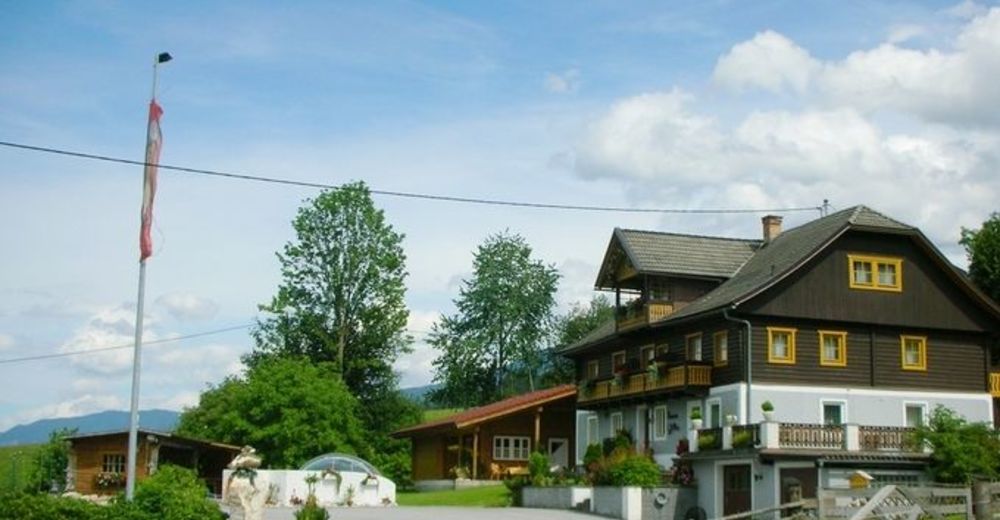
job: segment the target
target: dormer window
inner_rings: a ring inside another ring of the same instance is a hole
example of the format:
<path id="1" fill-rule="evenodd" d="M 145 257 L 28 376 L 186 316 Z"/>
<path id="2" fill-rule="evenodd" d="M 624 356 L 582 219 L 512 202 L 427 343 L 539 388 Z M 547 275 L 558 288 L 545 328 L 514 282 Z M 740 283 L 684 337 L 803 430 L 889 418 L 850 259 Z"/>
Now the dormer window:
<path id="1" fill-rule="evenodd" d="M 849 286 L 853 289 L 902 292 L 902 258 L 865 255 L 852 254 L 848 256 L 849 274 Z"/>

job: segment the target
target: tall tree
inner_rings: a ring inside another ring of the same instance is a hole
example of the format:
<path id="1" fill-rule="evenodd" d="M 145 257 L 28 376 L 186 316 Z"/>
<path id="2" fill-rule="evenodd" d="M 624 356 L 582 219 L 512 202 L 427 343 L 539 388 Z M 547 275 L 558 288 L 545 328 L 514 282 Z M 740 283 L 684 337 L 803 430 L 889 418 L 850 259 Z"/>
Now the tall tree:
<path id="1" fill-rule="evenodd" d="M 357 414 L 358 403 L 335 374 L 335 369 L 331 363 L 315 364 L 305 359 L 274 357 L 262 359 L 242 377 L 231 377 L 202 393 L 197 407 L 185 410 L 179 421 L 178 434 L 221 441 L 236 445 L 251 445 L 262 455 L 264 464 L 272 468 L 294 468 L 311 458 L 326 452 L 337 451 L 369 456 L 369 443 Z"/>
<path id="2" fill-rule="evenodd" d="M 547 363 L 544 370 L 543 381 L 547 384 L 556 384 L 572 382 L 575 378 L 574 365 L 570 360 L 562 356 L 560 352 L 567 347 L 582 339 L 588 334 L 614 318 L 614 307 L 608 298 L 603 295 L 597 295 L 592 298 L 588 305 L 574 304 L 567 313 L 556 318 L 553 330 L 552 345 L 546 355 Z"/>
<path id="3" fill-rule="evenodd" d="M 443 384 L 432 396 L 438 402 L 459 406 L 479 405 L 502 397 L 505 382 L 514 367 L 526 375 L 528 387 L 533 388 L 542 360 L 542 348 L 551 324 L 559 275 L 554 267 L 531 257 L 532 250 L 523 237 L 505 232 L 490 236 L 478 248 L 475 254 L 472 280 L 465 280 L 455 303 L 458 313 L 444 318 L 434 325 L 429 342 L 441 351 L 434 363 L 436 368 L 435 381 Z"/>
<path id="4" fill-rule="evenodd" d="M 245 359 L 250 366 L 269 356 L 303 356 L 315 362 L 331 362 L 352 393 L 365 404 L 375 402 L 397 386 L 392 366 L 398 355 L 409 351 L 409 338 L 405 334 L 408 312 L 404 302 L 405 258 L 402 247 L 403 235 L 396 233 L 386 221 L 383 212 L 375 207 L 366 184 L 359 182 L 324 192 L 301 207 L 293 223 L 296 237 L 277 255 L 281 265 L 282 280 L 277 293 L 269 304 L 260 307 L 271 316 L 259 321 L 253 333 L 257 344 L 255 350 Z"/>
<path id="5" fill-rule="evenodd" d="M 969 262 L 969 273 L 974 283 L 995 301 L 1000 303 L 1000 213 L 994 212 L 983 224 L 979 230 L 962 228 L 960 244 L 965 247 Z"/>

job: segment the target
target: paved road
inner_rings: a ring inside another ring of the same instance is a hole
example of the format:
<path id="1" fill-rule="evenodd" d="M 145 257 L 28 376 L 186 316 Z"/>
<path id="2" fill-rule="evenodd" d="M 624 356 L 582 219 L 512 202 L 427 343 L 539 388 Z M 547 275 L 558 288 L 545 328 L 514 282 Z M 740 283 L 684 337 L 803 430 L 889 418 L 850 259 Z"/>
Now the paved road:
<path id="1" fill-rule="evenodd" d="M 592 515 L 561 510 L 518 508 L 476 508 L 454 507 L 390 507 L 386 508 L 330 508 L 331 520 L 537 520 L 593 520 L 598 517 Z M 294 508 L 267 508 L 264 520 L 290 520 L 294 518 Z"/>

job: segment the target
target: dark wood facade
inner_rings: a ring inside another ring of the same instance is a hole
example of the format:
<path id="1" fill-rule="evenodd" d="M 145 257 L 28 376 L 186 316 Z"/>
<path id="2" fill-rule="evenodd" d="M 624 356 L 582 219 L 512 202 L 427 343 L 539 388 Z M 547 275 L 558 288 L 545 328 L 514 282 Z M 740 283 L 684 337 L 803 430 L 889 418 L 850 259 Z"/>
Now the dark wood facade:
<path id="1" fill-rule="evenodd" d="M 991 381 L 991 372 L 997 372 L 992 360 L 1000 359 L 996 354 L 1000 324 L 996 314 L 975 295 L 961 275 L 917 232 L 875 232 L 863 229 L 846 231 L 810 257 L 804 257 L 790 274 L 729 307 L 730 317 L 750 321 L 752 330 L 752 370 L 754 382 L 797 385 L 996 393 L 996 381 Z M 612 354 L 626 351 L 628 372 L 635 373 L 646 369 L 640 358 L 643 348 L 654 345 L 658 359 L 668 364 L 686 361 L 686 336 L 702 333 L 702 360 L 714 365 L 713 333 L 723 330 L 728 334 L 728 363 L 712 368 L 711 387 L 746 381 L 746 327 L 724 318 L 720 309 L 677 321 L 669 319 L 639 329 L 615 334 L 571 355 L 576 361 L 579 380 L 588 381 L 588 362 L 598 361 L 598 381 L 613 378 Z M 886 291 L 851 288 L 849 254 L 901 259 L 901 291 Z M 796 330 L 795 362 L 790 364 L 768 362 L 768 327 L 788 327 Z M 820 363 L 820 330 L 846 333 L 846 363 L 840 367 Z M 902 335 L 926 337 L 926 370 L 903 369 L 901 339 Z M 644 285 L 670 285 L 670 281 L 646 281 Z M 658 398 L 655 393 L 642 398 Z"/>

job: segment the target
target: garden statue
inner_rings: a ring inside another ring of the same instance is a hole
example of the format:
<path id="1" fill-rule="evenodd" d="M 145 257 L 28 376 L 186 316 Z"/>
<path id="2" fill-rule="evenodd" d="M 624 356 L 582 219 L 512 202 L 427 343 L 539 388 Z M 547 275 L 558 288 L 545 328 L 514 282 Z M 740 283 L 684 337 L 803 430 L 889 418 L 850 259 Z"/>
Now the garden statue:
<path id="1" fill-rule="evenodd" d="M 235 498 L 243 513 L 244 520 L 263 520 L 263 509 L 268 497 L 268 488 L 266 484 L 254 483 L 257 475 L 256 469 L 261 466 L 261 458 L 251 446 L 245 446 L 237 456 L 232 460 L 228 466 L 232 471 L 226 484 L 227 491 L 226 496 L 229 503 Z"/>

